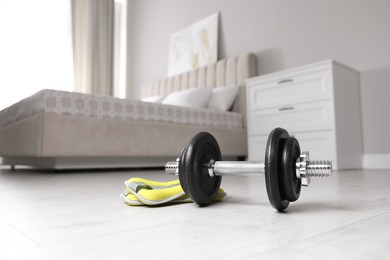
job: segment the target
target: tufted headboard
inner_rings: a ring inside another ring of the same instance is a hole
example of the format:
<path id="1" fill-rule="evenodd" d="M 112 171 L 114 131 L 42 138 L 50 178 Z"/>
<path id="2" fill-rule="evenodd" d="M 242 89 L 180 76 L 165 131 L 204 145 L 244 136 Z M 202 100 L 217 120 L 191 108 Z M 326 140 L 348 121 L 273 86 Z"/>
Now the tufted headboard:
<path id="1" fill-rule="evenodd" d="M 191 88 L 211 86 L 216 87 L 234 85 L 240 85 L 240 92 L 233 107 L 233 111 L 238 112 L 243 114 L 244 122 L 244 126 L 246 126 L 246 102 L 245 79 L 255 76 L 257 72 L 256 63 L 256 56 L 252 53 L 246 53 L 239 56 L 221 60 L 216 63 L 191 71 L 161 80 L 143 86 L 142 91 L 142 97 L 162 95 L 167 95 L 173 92 Z"/>

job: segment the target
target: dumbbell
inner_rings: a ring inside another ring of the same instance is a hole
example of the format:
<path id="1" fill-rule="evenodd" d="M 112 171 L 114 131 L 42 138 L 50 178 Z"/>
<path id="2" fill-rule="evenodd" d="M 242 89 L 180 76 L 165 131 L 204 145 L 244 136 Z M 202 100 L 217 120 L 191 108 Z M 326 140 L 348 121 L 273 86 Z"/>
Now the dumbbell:
<path id="1" fill-rule="evenodd" d="M 276 210 L 281 211 L 285 210 L 288 206 L 290 202 L 294 202 L 299 198 L 301 190 L 301 186 L 308 186 L 312 177 L 324 177 L 332 175 L 332 163 L 329 161 L 310 161 L 308 152 L 301 152 L 299 142 L 283 128 L 276 128 L 269 134 L 267 142 L 265 158 L 265 162 L 229 161 L 222 161 L 222 158 L 219 146 L 214 136 L 207 132 L 201 132 L 195 135 L 183 150 L 180 157 L 175 161 L 167 162 L 165 166 L 165 172 L 179 176 L 180 183 L 183 189 L 190 197 L 194 202 L 201 206 L 207 206 L 213 202 L 220 187 L 222 176 L 229 175 L 256 174 L 265 174 L 265 179 L 267 192 L 270 203 Z"/>

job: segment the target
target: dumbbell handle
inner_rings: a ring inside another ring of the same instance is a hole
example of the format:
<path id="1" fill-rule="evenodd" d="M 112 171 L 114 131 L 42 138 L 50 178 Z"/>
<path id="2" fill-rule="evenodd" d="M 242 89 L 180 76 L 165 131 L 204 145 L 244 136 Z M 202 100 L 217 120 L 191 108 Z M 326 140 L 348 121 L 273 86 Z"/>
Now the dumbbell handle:
<path id="1" fill-rule="evenodd" d="M 215 161 L 211 160 L 205 167 L 208 167 L 209 174 L 211 177 L 218 176 L 232 175 L 243 174 L 243 175 L 264 173 L 264 162 L 238 161 Z M 165 168 L 166 172 L 172 175 L 177 175 L 180 173 L 178 172 L 179 162 L 177 161 L 171 161 L 166 163 Z"/>
<path id="2" fill-rule="evenodd" d="M 264 166 L 265 166 L 263 162 L 239 161 L 216 161 L 211 168 L 214 175 L 215 176 L 233 175 L 242 174 L 247 175 L 264 173 Z"/>

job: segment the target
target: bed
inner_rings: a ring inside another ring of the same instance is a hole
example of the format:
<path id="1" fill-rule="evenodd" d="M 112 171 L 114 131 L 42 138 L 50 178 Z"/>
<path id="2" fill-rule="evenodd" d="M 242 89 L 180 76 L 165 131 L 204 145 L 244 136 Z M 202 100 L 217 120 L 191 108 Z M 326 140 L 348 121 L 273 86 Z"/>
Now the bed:
<path id="1" fill-rule="evenodd" d="M 4 165 L 25 165 L 42 168 L 61 169 L 86 168 L 161 167 L 169 160 L 176 158 L 192 136 L 201 131 L 209 131 L 214 135 L 220 144 L 223 157 L 235 158 L 247 156 L 247 142 L 245 93 L 244 80 L 256 74 L 256 60 L 254 54 L 248 53 L 239 56 L 219 61 L 215 64 L 146 85 L 142 89 L 142 96 L 166 96 L 172 93 L 194 88 L 217 87 L 238 84 L 240 90 L 230 112 L 201 108 L 192 108 L 102 96 L 52 90 L 43 90 L 5 109 L 0 112 L 0 154 Z"/>

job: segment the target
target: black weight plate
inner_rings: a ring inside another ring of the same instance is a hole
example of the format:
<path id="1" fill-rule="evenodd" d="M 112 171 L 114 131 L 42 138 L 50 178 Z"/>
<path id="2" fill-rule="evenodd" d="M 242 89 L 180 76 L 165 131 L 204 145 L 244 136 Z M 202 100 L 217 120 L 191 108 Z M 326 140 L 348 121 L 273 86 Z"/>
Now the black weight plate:
<path id="1" fill-rule="evenodd" d="M 299 198 L 301 189 L 301 180 L 297 178 L 296 173 L 296 162 L 300 155 L 300 147 L 297 139 L 293 137 L 289 137 L 286 142 L 283 151 L 282 161 L 283 169 L 281 179 L 282 177 L 282 186 L 284 197 L 291 202 L 295 201 Z"/>
<path id="2" fill-rule="evenodd" d="M 185 178 L 183 172 L 185 169 L 185 159 L 184 159 L 188 145 L 183 149 L 183 150 L 179 159 L 179 181 L 184 192 L 188 195 L 188 191 L 186 186 L 185 183 Z"/>
<path id="3" fill-rule="evenodd" d="M 210 133 L 204 132 L 200 132 L 192 138 L 190 142 L 186 148 L 181 160 L 180 174 L 183 174 L 184 189 L 194 202 L 201 206 L 207 206 L 213 202 L 219 190 L 222 178 L 218 176 L 211 177 L 208 172 L 207 164 L 213 159 L 215 161 L 221 161 L 221 154 L 219 146 L 215 138 Z"/>
<path id="4" fill-rule="evenodd" d="M 269 135 L 267 142 L 265 160 L 265 177 L 267 193 L 270 203 L 273 207 L 279 211 L 282 211 L 288 207 L 289 201 L 284 198 L 284 194 L 281 193 L 280 186 L 281 179 L 280 177 L 282 169 L 282 150 L 289 135 L 287 131 L 281 128 L 275 128 Z"/>

